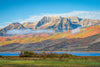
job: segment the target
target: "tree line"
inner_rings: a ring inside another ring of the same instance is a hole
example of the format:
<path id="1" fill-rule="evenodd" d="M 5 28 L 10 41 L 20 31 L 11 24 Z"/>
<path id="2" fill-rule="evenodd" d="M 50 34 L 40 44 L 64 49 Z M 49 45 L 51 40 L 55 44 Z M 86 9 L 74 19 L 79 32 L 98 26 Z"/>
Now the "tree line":
<path id="1" fill-rule="evenodd" d="M 38 53 L 31 51 L 21 51 L 20 55 L 18 56 L 23 57 L 29 57 L 42 58 L 61 58 L 74 57 L 74 55 L 70 54 L 62 53 L 64 54 L 59 54 L 52 52 L 46 52 L 44 51 L 40 53 Z"/>

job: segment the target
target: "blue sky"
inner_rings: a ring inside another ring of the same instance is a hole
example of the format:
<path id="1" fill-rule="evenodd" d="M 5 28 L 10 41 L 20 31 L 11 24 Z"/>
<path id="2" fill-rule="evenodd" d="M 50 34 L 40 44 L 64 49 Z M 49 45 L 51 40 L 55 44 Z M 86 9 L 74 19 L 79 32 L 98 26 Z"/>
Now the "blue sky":
<path id="1" fill-rule="evenodd" d="M 59 15 L 64 16 L 62 15 L 66 16 L 64 15 L 73 16 L 77 13 L 81 13 L 81 15 L 79 14 L 74 16 L 80 16 L 79 17 L 83 16 L 84 12 L 86 15 L 85 15 L 87 19 L 89 17 L 91 19 L 90 15 L 91 16 L 94 15 L 96 16 L 92 17 L 93 18 L 96 17 L 97 20 L 100 16 L 100 0 L 0 0 L 0 28 L 1 28 L 7 25 L 12 22 L 23 21 L 31 21 L 35 22 L 35 21 L 40 19 L 42 16 L 47 15 L 53 16 L 54 15 Z M 69 15 L 70 14 L 72 15 Z M 35 20 L 32 20 L 33 19 Z"/>

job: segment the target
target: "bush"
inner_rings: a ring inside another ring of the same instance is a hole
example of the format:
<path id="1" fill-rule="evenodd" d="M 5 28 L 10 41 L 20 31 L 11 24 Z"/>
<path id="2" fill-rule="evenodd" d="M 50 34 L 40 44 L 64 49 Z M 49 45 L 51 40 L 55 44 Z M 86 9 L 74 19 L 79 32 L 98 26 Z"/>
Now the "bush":
<path id="1" fill-rule="evenodd" d="M 0 55 L 0 57 L 4 57 L 2 56 Z"/>
<path id="2" fill-rule="evenodd" d="M 23 57 L 31 57 L 35 54 L 31 51 L 21 51 L 20 55 L 18 56 Z"/>

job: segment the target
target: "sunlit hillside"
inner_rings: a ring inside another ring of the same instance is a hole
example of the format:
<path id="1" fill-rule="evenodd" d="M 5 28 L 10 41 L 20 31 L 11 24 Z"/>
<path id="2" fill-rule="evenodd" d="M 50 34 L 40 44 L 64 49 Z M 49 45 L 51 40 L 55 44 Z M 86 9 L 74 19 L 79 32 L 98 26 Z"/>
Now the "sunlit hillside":
<path id="1" fill-rule="evenodd" d="M 33 37 L 33 34 L 23 35 L 19 35 L 13 36 L 9 37 L 11 36 L 7 37 L 0 37 L 0 45 L 5 45 L 13 43 L 19 43 L 24 44 L 31 43 L 35 43 L 40 42 L 46 40 L 52 40 L 53 41 L 57 39 L 65 38 L 71 40 L 69 39 L 80 38 L 84 38 L 99 34 L 100 34 L 100 25 L 97 26 L 93 26 L 85 28 L 80 28 L 80 32 L 77 32 L 73 34 L 72 31 L 72 30 L 65 32 L 60 33 L 62 32 L 58 33 L 56 33 L 52 35 L 46 34 L 46 33 L 38 35 L 39 34 L 35 34 Z"/>

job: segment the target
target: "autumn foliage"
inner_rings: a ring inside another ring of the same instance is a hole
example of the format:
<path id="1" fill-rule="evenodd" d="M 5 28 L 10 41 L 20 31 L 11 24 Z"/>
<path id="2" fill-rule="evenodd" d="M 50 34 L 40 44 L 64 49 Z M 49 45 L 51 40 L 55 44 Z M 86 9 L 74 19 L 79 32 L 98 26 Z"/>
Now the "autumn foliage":
<path id="1" fill-rule="evenodd" d="M 65 38 L 69 40 L 67 40 L 69 44 L 70 43 L 71 43 L 75 41 L 77 41 L 81 38 L 84 38 L 92 36 L 99 34 L 100 34 L 100 25 L 96 25 L 98 26 L 94 26 L 83 28 L 81 28 L 79 33 L 71 34 L 71 30 L 64 32 L 56 33 L 51 35 L 44 33 L 40 34 L 36 34 L 32 35 L 34 34 L 22 35 L 11 36 L 5 37 L 0 37 L 0 45 L 5 45 L 13 43 L 27 44 L 28 43 L 36 43 L 47 40 L 51 40 L 54 41 L 58 39 Z M 72 40 L 72 42 L 70 41 Z"/>

